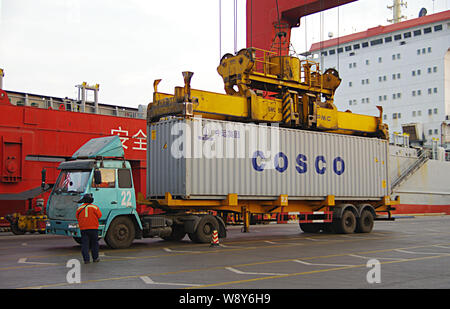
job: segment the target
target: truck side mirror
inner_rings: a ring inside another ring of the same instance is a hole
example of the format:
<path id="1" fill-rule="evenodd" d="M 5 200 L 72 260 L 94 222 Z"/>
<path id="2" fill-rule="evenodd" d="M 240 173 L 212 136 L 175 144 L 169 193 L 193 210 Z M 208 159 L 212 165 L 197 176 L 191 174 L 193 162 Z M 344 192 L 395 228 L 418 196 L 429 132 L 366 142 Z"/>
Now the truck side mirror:
<path id="1" fill-rule="evenodd" d="M 46 169 L 44 169 L 46 168 L 42 169 L 41 174 L 41 186 L 43 190 L 45 188 L 46 176 Z"/>
<path id="2" fill-rule="evenodd" d="M 94 182 L 96 185 L 100 185 L 102 183 L 102 179 L 100 170 L 97 168 L 95 169 L 94 170 Z"/>

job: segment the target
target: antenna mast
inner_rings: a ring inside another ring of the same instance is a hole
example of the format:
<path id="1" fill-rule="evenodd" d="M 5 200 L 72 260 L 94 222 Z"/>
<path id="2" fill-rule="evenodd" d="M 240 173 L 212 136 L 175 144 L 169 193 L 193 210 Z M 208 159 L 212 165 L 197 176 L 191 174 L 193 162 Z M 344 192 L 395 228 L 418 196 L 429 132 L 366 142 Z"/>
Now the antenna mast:
<path id="1" fill-rule="evenodd" d="M 388 9 L 392 9 L 393 13 L 393 19 L 388 19 L 388 22 L 395 24 L 396 23 L 401 22 L 402 19 L 406 19 L 407 17 L 401 14 L 401 8 L 403 5 L 406 9 L 407 7 L 407 3 L 402 0 L 393 0 L 393 5 L 391 6 L 387 6 Z"/>

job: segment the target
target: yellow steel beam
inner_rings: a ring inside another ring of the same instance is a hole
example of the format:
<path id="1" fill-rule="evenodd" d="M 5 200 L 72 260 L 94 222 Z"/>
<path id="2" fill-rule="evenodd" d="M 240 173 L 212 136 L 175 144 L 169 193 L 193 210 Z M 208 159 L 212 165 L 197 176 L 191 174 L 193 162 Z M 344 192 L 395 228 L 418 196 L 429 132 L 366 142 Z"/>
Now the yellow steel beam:
<path id="1" fill-rule="evenodd" d="M 352 112 L 341 112 L 336 110 L 317 107 L 317 128 L 327 130 L 337 130 L 357 132 L 362 132 L 373 133 L 377 132 L 378 128 L 378 121 L 377 117 L 365 115 L 350 113 Z"/>
<path id="2" fill-rule="evenodd" d="M 311 86 L 307 84 L 294 81 L 289 81 L 280 79 L 275 76 L 270 75 L 257 72 L 253 72 L 248 75 L 247 79 L 250 80 L 248 81 L 263 83 L 268 85 L 272 85 L 277 86 L 280 90 L 283 88 L 288 88 L 306 92 L 322 93 L 322 94 L 331 96 L 334 92 L 332 90 L 314 86 Z"/>

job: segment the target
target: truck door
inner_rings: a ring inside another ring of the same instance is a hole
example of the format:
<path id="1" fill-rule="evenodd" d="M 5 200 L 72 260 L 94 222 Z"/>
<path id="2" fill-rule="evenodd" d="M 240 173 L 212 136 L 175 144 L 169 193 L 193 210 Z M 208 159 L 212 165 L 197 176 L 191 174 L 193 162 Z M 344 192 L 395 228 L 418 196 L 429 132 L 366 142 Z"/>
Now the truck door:
<path id="1" fill-rule="evenodd" d="M 135 198 L 135 194 L 133 186 L 132 178 L 130 169 L 124 168 L 118 170 L 118 193 L 119 203 L 120 207 L 129 207 L 134 208 L 136 204 Z"/>
<path id="2" fill-rule="evenodd" d="M 102 219 L 106 219 L 111 209 L 118 208 L 118 199 L 119 197 L 116 188 L 117 169 L 113 168 L 100 168 L 101 176 L 101 184 L 95 184 L 94 177 L 92 177 L 92 191 L 94 198 L 94 204 L 101 208 L 102 214 Z"/>

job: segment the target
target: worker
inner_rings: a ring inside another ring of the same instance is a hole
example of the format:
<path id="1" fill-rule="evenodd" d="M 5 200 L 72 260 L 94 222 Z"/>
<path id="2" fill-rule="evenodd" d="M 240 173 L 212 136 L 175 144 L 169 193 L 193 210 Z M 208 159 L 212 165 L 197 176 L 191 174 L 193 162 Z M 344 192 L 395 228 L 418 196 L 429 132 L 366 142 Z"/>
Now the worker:
<path id="1" fill-rule="evenodd" d="M 92 194 L 86 194 L 77 202 L 83 204 L 76 210 L 76 216 L 81 232 L 81 250 L 85 265 L 86 264 L 90 263 L 90 259 L 89 250 L 90 250 L 92 254 L 93 262 L 99 262 L 99 250 L 98 235 L 99 219 L 101 218 L 102 214 L 98 206 L 92 204 L 94 201 Z"/>

